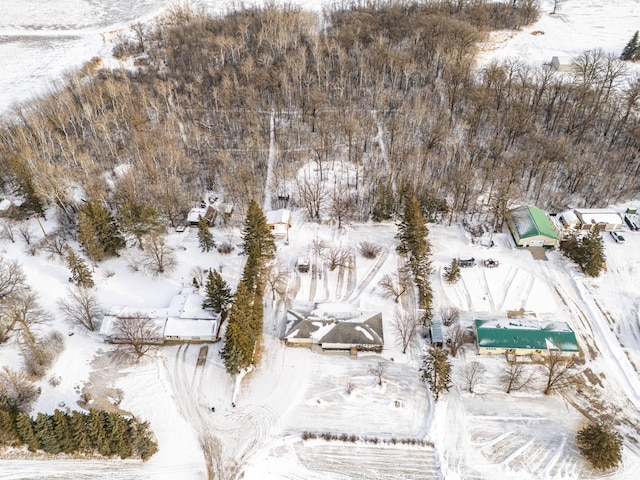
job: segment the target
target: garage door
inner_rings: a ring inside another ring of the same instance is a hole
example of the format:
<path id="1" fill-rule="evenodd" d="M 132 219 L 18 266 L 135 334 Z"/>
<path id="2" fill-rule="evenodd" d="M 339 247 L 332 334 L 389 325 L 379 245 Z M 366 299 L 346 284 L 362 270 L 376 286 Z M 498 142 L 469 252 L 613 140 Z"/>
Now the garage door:
<path id="1" fill-rule="evenodd" d="M 533 240 L 531 241 L 530 241 L 528 246 L 531 247 L 542 247 L 544 243 L 544 240 Z"/>

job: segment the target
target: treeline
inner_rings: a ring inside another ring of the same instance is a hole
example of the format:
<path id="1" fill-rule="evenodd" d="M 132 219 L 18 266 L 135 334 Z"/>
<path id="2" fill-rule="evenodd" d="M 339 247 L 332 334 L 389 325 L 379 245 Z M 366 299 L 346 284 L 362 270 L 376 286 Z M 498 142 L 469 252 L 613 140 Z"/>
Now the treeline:
<path id="1" fill-rule="evenodd" d="M 264 314 L 263 299 L 269 270 L 272 265 L 276 249 L 274 238 L 267 224 L 265 216 L 256 202 L 252 200 L 249 205 L 242 233 L 243 243 L 243 253 L 247 255 L 247 260 L 244 267 L 241 279 L 229 310 L 229 321 L 226 332 L 224 346 L 220 353 L 227 371 L 231 375 L 236 375 L 245 369 L 255 364 L 256 350 L 259 346 L 263 328 L 263 318 Z"/>
<path id="2" fill-rule="evenodd" d="M 134 418 L 127 418 L 116 412 L 92 410 L 87 414 L 75 410 L 70 414 L 56 409 L 53 415 L 39 413 L 34 420 L 26 413 L 4 403 L 0 405 L 0 444 L 17 446 L 25 444 L 32 453 L 41 450 L 50 454 L 69 454 L 100 455 L 108 457 L 116 456 L 122 458 L 137 457 L 147 461 L 158 449 L 147 422 L 141 422 Z"/>
<path id="3" fill-rule="evenodd" d="M 71 217 L 77 200 L 74 188 L 80 185 L 86 197 L 103 202 L 116 211 L 128 202 L 152 205 L 168 223 L 177 224 L 203 189 L 223 191 L 244 212 L 249 200 L 261 197 L 267 176 L 270 118 L 274 114 L 277 153 L 274 183 L 268 186 L 308 212 L 311 219 L 343 212 L 344 185 L 353 204 L 348 215 L 356 220 L 397 218 L 404 208 L 403 199 L 416 193 L 430 219 L 453 220 L 457 215 L 484 212 L 499 226 L 506 209 L 515 201 L 531 201 L 543 206 L 561 206 L 568 202 L 592 206 L 623 200 L 639 194 L 637 151 L 640 145 L 637 111 L 640 86 L 622 87 L 624 67 L 616 58 L 594 50 L 578 57 L 575 76 L 560 75 L 549 68 L 533 68 L 515 61 L 474 68 L 478 45 L 491 29 L 520 27 L 537 19 L 536 2 L 523 0 L 504 2 L 438 1 L 418 3 L 354 3 L 333 7 L 320 16 L 291 7 L 264 7 L 238 10 L 218 19 L 178 8 L 153 26 L 136 25 L 133 35 L 115 48 L 116 55 L 137 65 L 131 70 L 102 70 L 96 60 L 69 77 L 58 93 L 17 108 L 0 129 L 1 177 L 6 190 L 16 187 L 34 203 L 56 203 Z M 355 172 L 335 180 L 332 192 L 322 186 L 335 161 L 349 162 Z M 306 164 L 308 175 L 298 173 Z"/>

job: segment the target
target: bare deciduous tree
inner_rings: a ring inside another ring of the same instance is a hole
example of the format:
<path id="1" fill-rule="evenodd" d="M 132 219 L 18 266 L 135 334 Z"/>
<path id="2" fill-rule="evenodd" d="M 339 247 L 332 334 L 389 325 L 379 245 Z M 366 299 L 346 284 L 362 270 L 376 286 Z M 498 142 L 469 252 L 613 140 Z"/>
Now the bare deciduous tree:
<path id="1" fill-rule="evenodd" d="M 518 363 L 508 363 L 506 367 L 503 368 L 500 377 L 500 381 L 507 394 L 528 388 L 534 378 L 534 372 L 528 369 L 525 365 Z"/>
<path id="2" fill-rule="evenodd" d="M 449 306 L 440 308 L 440 313 L 444 326 L 450 326 L 459 321 L 460 315 L 460 311 L 455 307 Z"/>
<path id="3" fill-rule="evenodd" d="M 329 244 L 324 240 L 315 238 L 317 239 L 312 240 L 311 245 L 311 252 L 315 255 L 322 257 L 329 248 Z"/>
<path id="4" fill-rule="evenodd" d="M 303 207 L 306 209 L 309 219 L 313 221 L 319 221 L 321 208 L 324 202 L 325 194 L 323 186 L 321 181 L 317 179 L 310 179 L 305 176 L 305 177 L 297 181 L 297 186 L 298 194 Z"/>
<path id="5" fill-rule="evenodd" d="M 17 260 L 7 260 L 1 257 L 0 258 L 0 301 L 14 292 L 24 287 L 25 276 L 20 264 Z"/>
<path id="6" fill-rule="evenodd" d="M 3 220 L 2 225 L 0 229 L 0 237 L 15 243 L 15 221 L 7 218 Z"/>
<path id="7" fill-rule="evenodd" d="M 386 370 L 386 368 L 387 364 L 383 362 L 379 362 L 378 364 L 369 368 L 369 373 L 373 375 L 376 379 L 377 384 L 378 386 L 382 386 L 383 382 L 383 376 Z"/>
<path id="8" fill-rule="evenodd" d="M 68 289 L 66 297 L 60 299 L 58 303 L 59 308 L 71 325 L 80 325 L 90 331 L 95 331 L 98 321 L 102 314 L 101 307 L 96 290 L 78 286 Z"/>
<path id="9" fill-rule="evenodd" d="M 29 412 L 31 406 L 39 396 L 39 390 L 29 378 L 25 372 L 12 370 L 9 366 L 4 366 L 0 371 L 0 397 L 4 397 L 10 406 L 14 407 L 23 412 Z"/>
<path id="10" fill-rule="evenodd" d="M 177 260 L 173 249 L 166 244 L 165 236 L 157 233 L 153 233 L 146 236 L 143 240 L 144 251 L 143 256 L 143 261 L 146 267 L 154 274 L 159 275 L 173 270 L 177 264 Z"/>
<path id="11" fill-rule="evenodd" d="M 195 288 L 199 288 L 205 285 L 206 279 L 209 270 L 198 266 L 193 266 L 189 272 L 189 274 L 192 278 Z"/>
<path id="12" fill-rule="evenodd" d="M 576 358 L 572 356 L 570 357 L 565 357 L 560 350 L 549 350 L 547 355 L 544 360 L 541 369 L 546 379 L 546 385 L 543 394 L 548 395 L 554 390 L 565 388 L 570 385 L 573 381 L 577 364 Z"/>
<path id="13" fill-rule="evenodd" d="M 336 186 L 333 191 L 331 197 L 331 201 L 329 209 L 329 213 L 332 219 L 337 222 L 337 228 L 341 229 L 344 223 L 347 223 L 353 220 L 357 211 L 357 202 L 355 196 L 351 193 L 347 187 L 343 185 L 344 186 Z"/>
<path id="14" fill-rule="evenodd" d="M 66 254 L 67 250 L 67 241 L 65 233 L 62 229 L 57 229 L 50 233 L 41 241 L 42 249 L 49 254 L 49 258 L 59 257 L 64 258 Z"/>
<path id="15" fill-rule="evenodd" d="M 114 340 L 118 345 L 118 350 L 127 355 L 133 356 L 134 358 L 139 359 L 150 352 L 155 351 L 162 342 L 161 333 L 151 318 L 147 315 L 141 312 L 137 312 L 130 316 L 125 318 L 117 318 L 114 323 Z"/>
<path id="16" fill-rule="evenodd" d="M 476 361 L 472 361 L 465 364 L 459 371 L 459 377 L 462 382 L 469 393 L 473 393 L 476 387 L 480 381 L 482 377 L 486 371 L 486 369 L 483 365 Z"/>
<path id="17" fill-rule="evenodd" d="M 332 246 L 325 250 L 323 257 L 327 264 L 328 269 L 331 271 L 335 270 L 338 267 L 347 267 L 349 260 L 350 256 L 350 252 L 349 248 Z"/>
<path id="18" fill-rule="evenodd" d="M 19 234 L 20 236 L 24 241 L 27 246 L 30 246 L 32 241 L 33 236 L 33 232 L 29 226 L 28 225 L 24 225 L 19 228 Z"/>
<path id="19" fill-rule="evenodd" d="M 459 350 L 463 347 L 464 343 L 465 333 L 465 329 L 459 323 L 450 329 L 448 333 L 448 337 L 446 341 L 446 344 L 449 348 L 452 356 L 456 357 Z"/>
<path id="20" fill-rule="evenodd" d="M 287 305 L 291 304 L 292 299 L 288 292 L 288 287 L 290 276 L 290 271 L 283 265 L 274 265 L 270 269 L 266 279 L 269 288 L 272 294 L 272 301 L 276 302 L 276 298 L 280 299 Z"/>
<path id="21" fill-rule="evenodd" d="M 418 329 L 421 324 L 420 320 L 413 314 L 403 311 L 397 311 L 392 321 L 392 325 L 398 336 L 398 342 L 402 349 L 402 354 L 406 353 L 407 348 L 412 344 L 415 339 L 418 332 Z"/>
<path id="22" fill-rule="evenodd" d="M 387 298 L 393 298 L 395 303 L 398 303 L 400 298 L 410 286 L 409 279 L 406 275 L 403 276 L 395 274 L 391 275 L 385 274 L 379 282 L 378 284 L 382 289 L 382 295 Z"/>

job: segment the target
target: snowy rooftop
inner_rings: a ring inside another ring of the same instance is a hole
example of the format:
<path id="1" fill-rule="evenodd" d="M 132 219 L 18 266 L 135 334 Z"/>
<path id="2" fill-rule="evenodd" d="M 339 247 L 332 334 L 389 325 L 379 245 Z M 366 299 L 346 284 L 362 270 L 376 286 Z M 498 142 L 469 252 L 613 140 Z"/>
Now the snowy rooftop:
<path id="1" fill-rule="evenodd" d="M 268 225 L 278 224 L 282 223 L 283 224 L 287 224 L 290 222 L 291 214 L 290 210 L 286 209 L 280 209 L 278 210 L 270 211 L 265 213 L 266 221 Z"/>
<path id="2" fill-rule="evenodd" d="M 581 221 L 586 224 L 592 223 L 621 224 L 622 220 L 619 214 L 615 210 L 609 209 L 574 209 L 576 215 L 581 218 Z"/>

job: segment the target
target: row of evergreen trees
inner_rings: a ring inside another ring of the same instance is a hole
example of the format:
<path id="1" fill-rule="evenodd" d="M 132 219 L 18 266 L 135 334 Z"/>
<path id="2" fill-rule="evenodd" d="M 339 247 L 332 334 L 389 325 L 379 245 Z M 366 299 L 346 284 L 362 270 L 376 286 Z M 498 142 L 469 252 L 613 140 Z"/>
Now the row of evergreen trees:
<path id="1" fill-rule="evenodd" d="M 87 414 L 75 410 L 71 414 L 56 409 L 53 415 L 39 413 L 34 421 L 28 414 L 6 404 L 0 410 L 0 444 L 11 445 L 26 445 L 33 452 L 40 450 L 50 454 L 97 454 L 108 457 L 115 456 L 122 458 L 137 457 L 147 461 L 156 451 L 158 447 L 147 422 L 140 422 L 135 417 L 128 418 L 116 412 L 92 410 Z"/>
<path id="2" fill-rule="evenodd" d="M 425 311 L 423 323 L 430 321 L 432 317 L 433 291 L 428 277 L 432 270 L 431 261 L 431 246 L 427 237 L 429 232 L 426 223 L 422 207 L 416 195 L 411 195 L 406 201 L 403 215 L 398 226 L 398 236 L 400 244 L 397 248 L 397 252 L 408 255 L 408 263 L 413 275 L 414 281 L 418 289 L 418 306 Z"/>
<path id="3" fill-rule="evenodd" d="M 243 250 L 248 256 L 238 288 L 234 296 L 230 311 L 224 347 L 220 353 L 228 373 L 233 376 L 253 364 L 256 350 L 261 337 L 263 321 L 263 300 L 267 271 L 275 255 L 276 248 L 273 236 L 267 224 L 265 215 L 255 201 L 251 201 L 245 221 L 243 232 Z"/>

